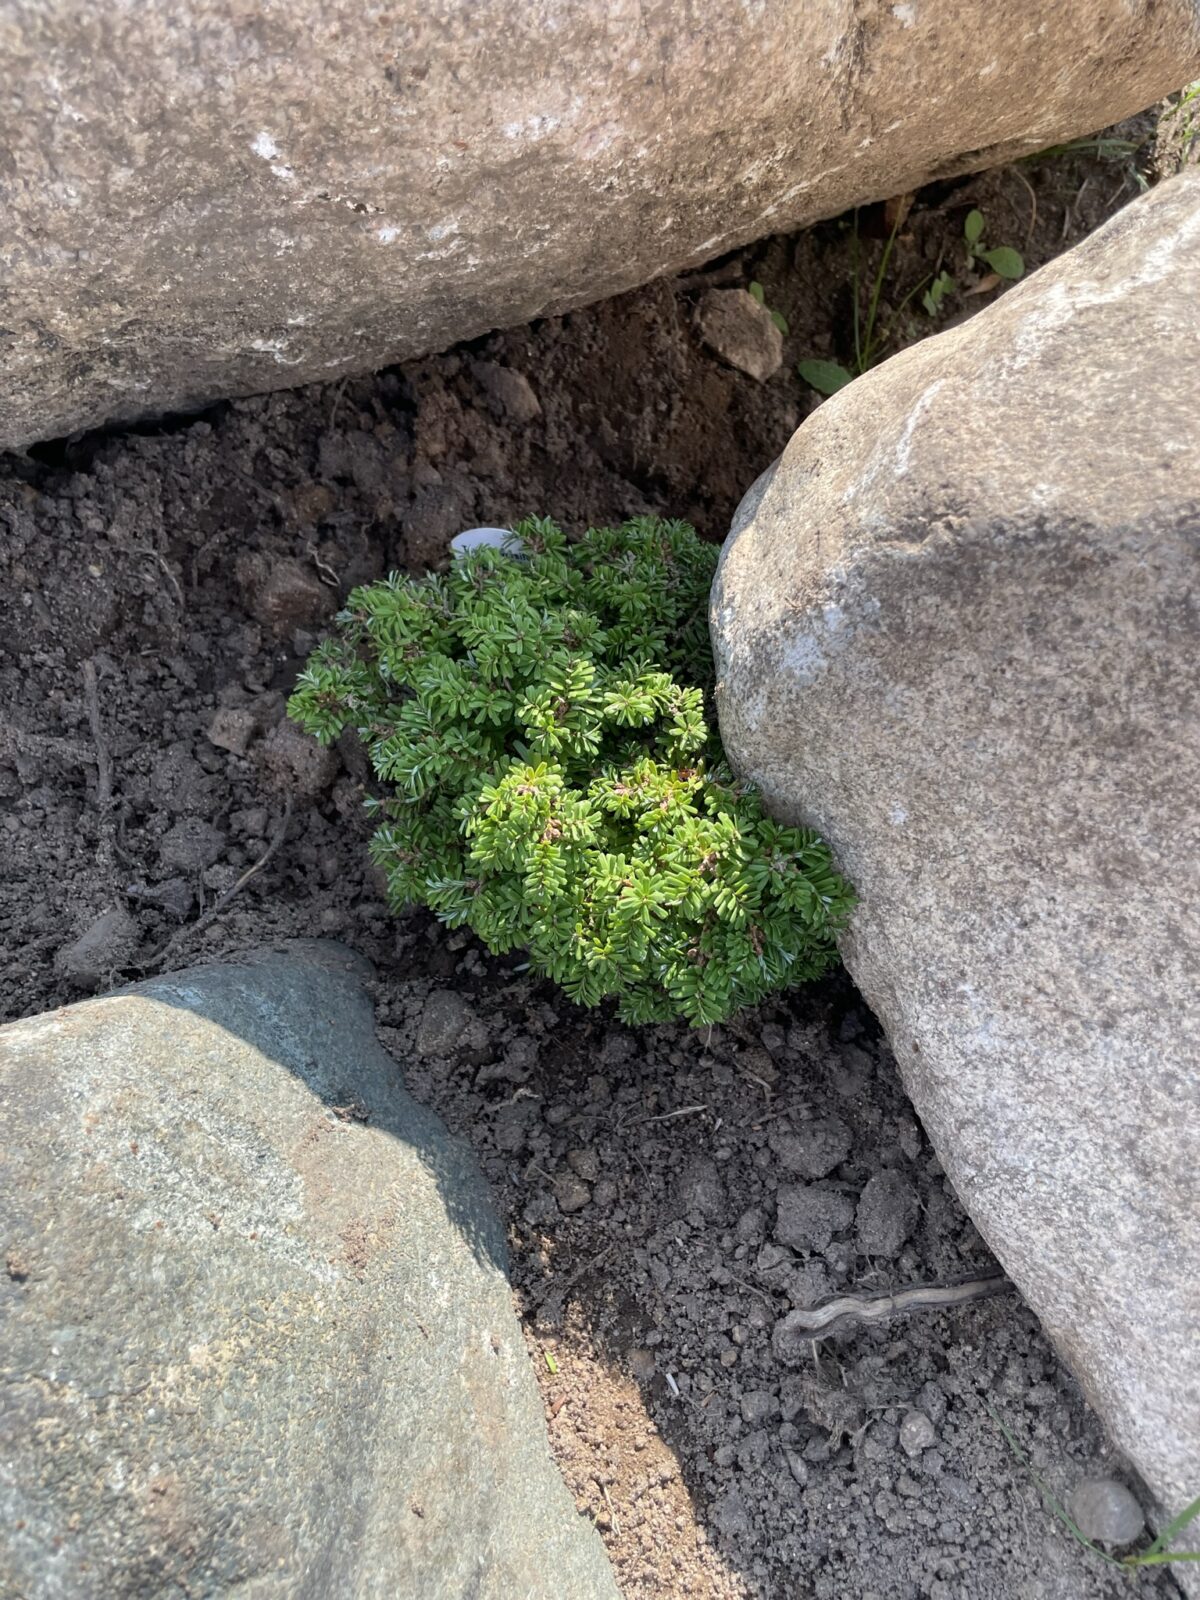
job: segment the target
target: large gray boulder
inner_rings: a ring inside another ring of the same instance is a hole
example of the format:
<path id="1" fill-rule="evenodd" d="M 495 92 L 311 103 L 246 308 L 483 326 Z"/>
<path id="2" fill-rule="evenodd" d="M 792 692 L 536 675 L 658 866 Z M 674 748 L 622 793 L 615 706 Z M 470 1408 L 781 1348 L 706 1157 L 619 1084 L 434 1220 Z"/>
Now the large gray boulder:
<path id="1" fill-rule="evenodd" d="M 812 823 L 827 837 L 862 898 L 842 947 L 849 969 L 887 1029 L 910 1092 L 962 1200 L 1077 1372 L 1112 1431 L 1169 1507 L 1177 1509 L 1200 1490 L 1200 171 L 1164 184 L 966 324 L 902 353 L 821 405 L 743 502 L 720 563 L 712 614 L 722 737 L 734 764 L 761 785 L 773 812 Z"/>
<path id="2" fill-rule="evenodd" d="M 395 1063 L 377 1046 L 360 961 L 338 946 L 308 945 L 261 959 L 182 973 L 0 1029 L 0 1229 L 7 1271 L 0 1275 L 0 1593 L 39 1600 L 148 1596 L 377 1597 L 381 1600 L 617 1600 L 599 1536 L 579 1516 L 548 1455 L 543 1415 L 506 1283 L 503 1233 L 470 1156 L 403 1089 Z"/>
<path id="3" fill-rule="evenodd" d="M 1028 0 L 1016 9 L 986 0 L 889 0 L 732 6 L 720 1 L 398 0 L 384 7 L 342 0 L 226 1 L 24 0 L 0 9 L 0 217 L 0 449 L 99 423 L 368 369 L 626 289 L 760 236 L 1098 128 L 1142 108 L 1200 73 L 1197 0 Z"/>

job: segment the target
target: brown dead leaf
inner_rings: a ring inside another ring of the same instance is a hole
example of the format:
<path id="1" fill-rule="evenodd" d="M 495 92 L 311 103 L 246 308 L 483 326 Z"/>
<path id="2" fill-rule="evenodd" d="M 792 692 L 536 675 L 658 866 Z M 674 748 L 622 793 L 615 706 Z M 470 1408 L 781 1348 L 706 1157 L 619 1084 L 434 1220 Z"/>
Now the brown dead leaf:
<path id="1" fill-rule="evenodd" d="M 892 198 L 886 201 L 884 207 L 884 217 L 885 225 L 889 232 L 899 229 L 907 216 L 915 197 L 914 193 L 910 192 Z"/>

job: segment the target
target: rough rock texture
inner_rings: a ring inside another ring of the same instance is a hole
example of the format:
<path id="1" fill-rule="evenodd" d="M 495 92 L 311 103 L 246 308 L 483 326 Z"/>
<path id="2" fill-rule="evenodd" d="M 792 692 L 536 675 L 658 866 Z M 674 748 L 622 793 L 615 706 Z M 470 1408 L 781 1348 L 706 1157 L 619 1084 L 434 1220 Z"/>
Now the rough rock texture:
<path id="1" fill-rule="evenodd" d="M 58 952 L 55 961 L 56 968 L 67 980 L 78 986 L 97 988 L 111 981 L 112 974 L 119 969 L 137 943 L 137 925 L 124 906 L 116 906 L 104 912 L 87 927 L 76 940 Z"/>
<path id="2" fill-rule="evenodd" d="M 0 17 L 7 94 L 0 111 L 0 211 L 5 219 L 0 296 L 0 449 L 97 423 L 374 367 L 610 294 L 765 234 L 1100 127 L 1144 107 L 1200 72 L 1196 0 L 1040 0 L 1019 9 L 961 0 L 732 6 L 708 0 L 573 5 L 529 0 L 400 0 L 387 8 L 333 0 L 235 6 L 224 0 L 114 7 L 95 0 L 26 0 Z"/>
<path id="3" fill-rule="evenodd" d="M 242 964 L 194 969 L 0 1030 L 0 1104 L 5 1134 L 0 1186 L 4 1254 L 0 1503 L 4 1526 L 0 1592 L 42 1600 L 93 1595 L 492 1597 L 606 1597 L 617 1594 L 598 1536 L 579 1518 L 548 1456 L 543 1418 L 505 1277 L 503 1233 L 470 1156 L 402 1088 L 396 1066 L 375 1042 L 362 962 L 340 946 L 305 945 Z"/>
<path id="4" fill-rule="evenodd" d="M 783 359 L 783 343 L 781 331 L 772 319 L 770 311 L 744 289 L 710 289 L 701 298 L 696 309 L 696 327 L 705 343 L 726 362 L 762 383 L 778 371 Z"/>
<path id="5" fill-rule="evenodd" d="M 712 611 L 722 737 L 735 764 L 761 784 L 772 810 L 820 828 L 862 895 L 843 949 L 850 970 L 888 1031 L 913 1099 L 968 1210 L 1067 1356 L 1115 1434 L 1171 1509 L 1182 1507 L 1200 1485 L 1200 921 L 1200 713 L 1196 656 L 1200 557 L 1200 172 L 1162 185 L 962 327 L 909 349 L 823 404 L 743 502 L 717 576 Z"/>
<path id="6" fill-rule="evenodd" d="M 1112 1479 L 1088 1479 L 1076 1486 L 1069 1497 L 1068 1510 L 1081 1532 L 1088 1538 L 1110 1546 L 1128 1546 L 1140 1536 L 1145 1526 L 1143 1513 L 1136 1499 L 1124 1485 Z"/>

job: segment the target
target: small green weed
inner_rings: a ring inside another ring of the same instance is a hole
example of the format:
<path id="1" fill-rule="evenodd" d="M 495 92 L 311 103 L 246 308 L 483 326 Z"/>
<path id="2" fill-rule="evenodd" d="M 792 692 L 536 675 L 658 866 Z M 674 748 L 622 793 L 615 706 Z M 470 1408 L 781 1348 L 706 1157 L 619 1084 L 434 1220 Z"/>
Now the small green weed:
<path id="1" fill-rule="evenodd" d="M 936 317 L 940 314 L 945 298 L 956 290 L 956 281 L 947 271 L 942 270 L 935 276 L 922 296 L 921 304 L 929 316 Z"/>
<path id="2" fill-rule="evenodd" d="M 1200 1495 L 1166 1525 L 1146 1549 L 1120 1557 L 1113 1556 L 1086 1536 L 1034 1467 L 1013 1433 L 990 1403 L 984 1400 L 985 1408 L 1004 1438 L 1011 1452 L 1039 1490 L 1048 1508 L 1080 1545 L 1108 1565 L 1127 1571 L 1178 1562 L 1200 1562 L 1200 1551 L 1173 1551 L 1166 1547 L 1200 1515 Z"/>
<path id="3" fill-rule="evenodd" d="M 748 291 L 752 298 L 769 311 L 771 319 L 782 335 L 786 336 L 789 332 L 789 326 L 783 314 L 777 310 L 766 308 L 765 297 L 765 292 L 761 282 L 751 281 L 748 286 Z"/>
<path id="4" fill-rule="evenodd" d="M 1161 156 L 1164 140 L 1170 151 L 1169 163 L 1172 170 L 1180 171 L 1192 162 L 1195 149 L 1200 142 L 1200 79 L 1181 90 L 1173 105 L 1162 115 L 1159 126 L 1160 142 L 1158 148 Z"/>
<path id="5" fill-rule="evenodd" d="M 1026 163 L 1035 163 L 1046 159 L 1082 155 L 1108 160 L 1120 160 L 1134 155 L 1143 148 L 1144 142 L 1102 134 L 1096 134 L 1079 138 L 1041 149 L 1020 159 Z"/>
<path id="6" fill-rule="evenodd" d="M 861 257 L 862 253 L 857 208 L 854 213 L 852 240 L 852 307 L 854 358 L 853 371 L 832 360 L 809 358 L 798 363 L 799 375 L 820 393 L 827 396 L 836 393 L 876 363 L 887 340 L 887 333 L 878 329 L 878 315 L 882 291 L 902 217 L 899 213 L 889 234 L 871 285 L 865 315 L 862 309 Z M 912 298 L 909 294 L 898 311 Z"/>
<path id="7" fill-rule="evenodd" d="M 987 247 L 983 241 L 986 224 L 983 212 L 973 208 L 967 215 L 964 224 L 964 237 L 968 258 L 968 268 L 981 260 L 1000 278 L 1012 281 L 1022 277 L 1025 270 L 1024 261 L 1019 251 L 1010 246 Z"/>
<path id="8" fill-rule="evenodd" d="M 1124 172 L 1125 180 L 1136 191 L 1145 191 L 1151 182 L 1138 159 L 1149 156 L 1153 138 L 1148 134 L 1136 139 L 1103 132 L 1043 148 L 1019 159 L 1015 170 L 1049 159 L 1080 157 L 1102 162 Z M 1168 124 L 1171 112 L 1167 111 L 1160 120 L 1160 130 Z"/>
<path id="9" fill-rule="evenodd" d="M 313 653 L 288 704 L 291 716 L 326 745 L 350 728 L 362 739 L 384 791 L 367 803 L 380 822 L 370 847 L 395 910 L 420 901 L 449 926 L 470 926 L 495 953 L 524 950 L 530 966 L 586 1006 L 614 996 L 622 1019 L 636 1023 L 685 1018 L 695 1026 L 719 1021 L 775 991 L 819 975 L 836 962 L 835 936 L 854 900 L 816 834 L 771 821 L 753 787 L 733 776 L 711 719 L 712 662 L 706 607 L 719 553 L 685 524 L 644 517 L 617 528 L 593 529 L 574 544 L 547 518 L 519 523 L 520 558 L 484 546 L 457 558 L 446 575 L 390 578 L 354 591 L 338 619 L 339 633 Z"/>
<path id="10" fill-rule="evenodd" d="M 828 359 L 808 358 L 798 364 L 799 375 L 822 395 L 829 396 L 836 393 L 854 380 L 858 374 L 849 370 L 837 362 Z"/>
<path id="11" fill-rule="evenodd" d="M 852 271 L 853 359 L 851 368 L 829 359 L 809 358 L 798 363 L 798 374 L 822 395 L 833 395 L 878 362 L 891 339 L 892 328 L 912 299 L 920 293 L 920 303 L 930 318 L 940 316 L 947 298 L 958 290 L 957 280 L 945 269 L 932 278 L 925 276 L 908 292 L 894 310 L 891 323 L 882 327 L 879 316 L 881 298 L 899 226 L 907 211 L 901 209 L 887 239 L 871 283 L 865 311 L 862 306 L 861 251 L 857 210 L 854 215 L 852 242 L 853 267 Z M 1026 267 L 1019 251 L 1007 245 L 991 247 L 984 242 L 985 220 L 982 212 L 974 208 L 966 218 L 963 234 L 968 274 L 981 262 L 1000 279 L 1014 280 L 1021 277 Z"/>

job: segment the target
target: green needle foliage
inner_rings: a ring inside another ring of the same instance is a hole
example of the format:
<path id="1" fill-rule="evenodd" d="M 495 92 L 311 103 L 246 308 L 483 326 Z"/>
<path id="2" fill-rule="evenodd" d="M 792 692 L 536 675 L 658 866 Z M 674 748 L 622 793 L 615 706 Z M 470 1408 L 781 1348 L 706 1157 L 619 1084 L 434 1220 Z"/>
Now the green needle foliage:
<path id="1" fill-rule="evenodd" d="M 584 1006 L 615 996 L 623 1020 L 717 1022 L 774 991 L 821 974 L 835 959 L 834 934 L 854 900 L 817 835 L 769 820 L 753 787 L 733 777 L 705 712 L 713 674 L 705 612 L 718 553 L 683 523 L 640 517 L 619 528 L 592 529 L 576 544 L 545 518 L 519 524 L 522 559 L 485 547 L 457 559 L 447 575 L 397 576 L 356 590 L 338 619 L 340 633 L 314 652 L 288 705 L 291 716 L 325 744 L 350 727 L 363 739 L 386 794 L 367 802 L 380 820 L 370 851 L 386 874 L 392 906 L 422 901 L 450 926 L 469 925 L 492 951 L 527 950 L 530 965 Z"/>

